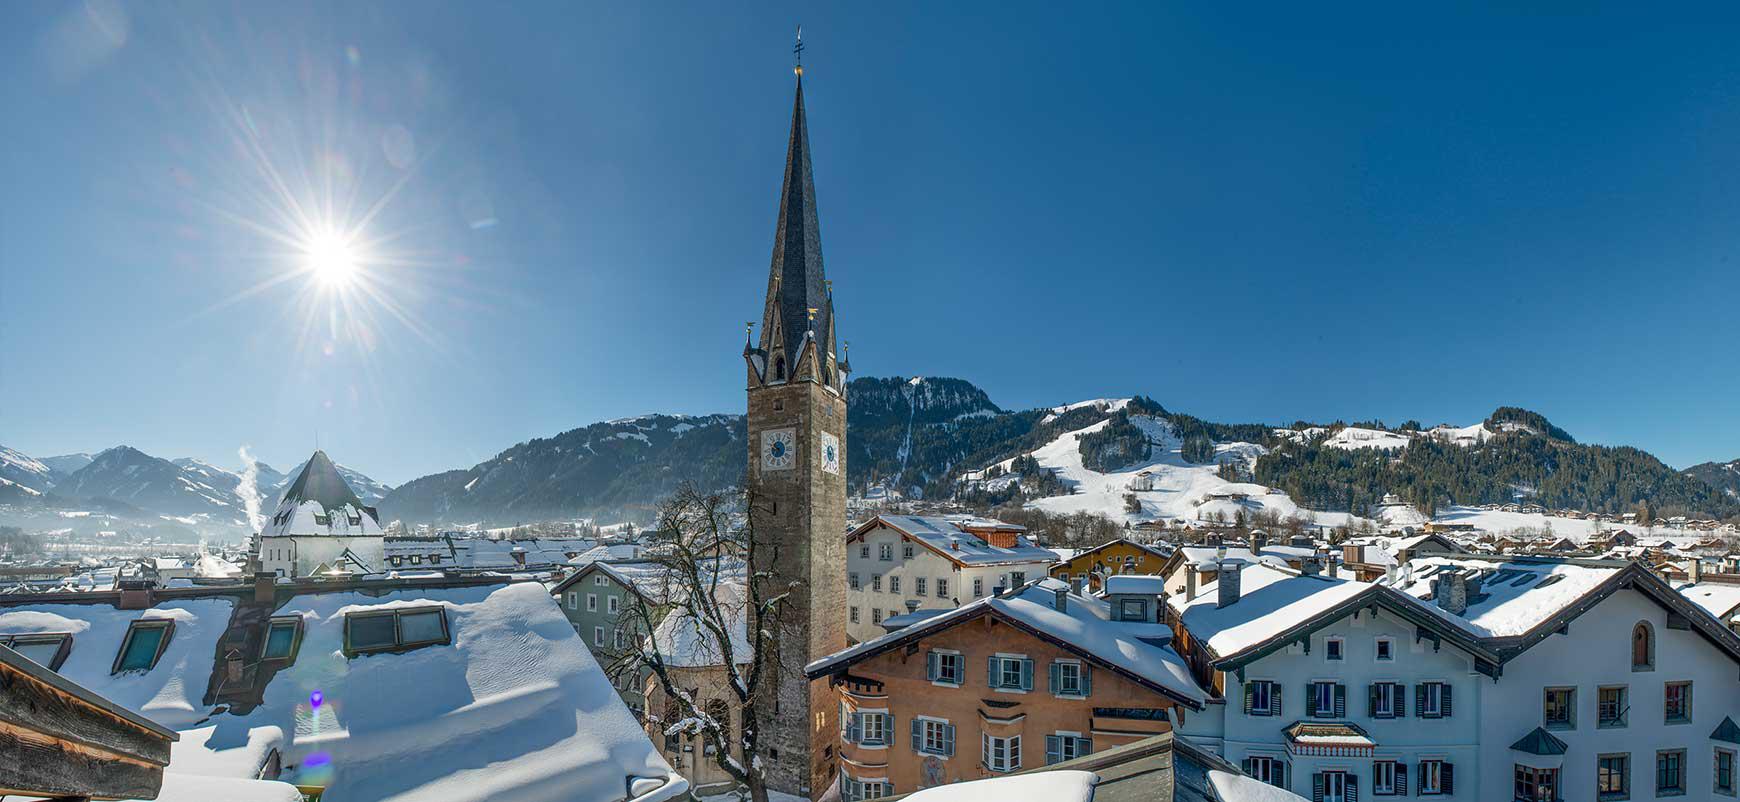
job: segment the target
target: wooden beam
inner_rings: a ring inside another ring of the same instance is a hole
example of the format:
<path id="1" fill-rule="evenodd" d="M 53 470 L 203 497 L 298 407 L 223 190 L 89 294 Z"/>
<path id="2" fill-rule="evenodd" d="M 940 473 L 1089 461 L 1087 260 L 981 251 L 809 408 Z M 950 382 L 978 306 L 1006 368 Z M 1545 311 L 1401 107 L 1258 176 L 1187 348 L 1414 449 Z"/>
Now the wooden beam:
<path id="1" fill-rule="evenodd" d="M 13 665 L 0 663 L 0 727 L 38 735 L 60 742 L 80 745 L 159 767 L 166 766 L 170 758 L 170 746 L 173 736 L 152 731 L 68 692 L 15 669 Z"/>
<path id="2" fill-rule="evenodd" d="M 29 733 L 14 727 L 0 727 L 0 794 L 138 799 L 155 799 L 162 787 L 162 767 L 119 758 L 93 749 Z"/>

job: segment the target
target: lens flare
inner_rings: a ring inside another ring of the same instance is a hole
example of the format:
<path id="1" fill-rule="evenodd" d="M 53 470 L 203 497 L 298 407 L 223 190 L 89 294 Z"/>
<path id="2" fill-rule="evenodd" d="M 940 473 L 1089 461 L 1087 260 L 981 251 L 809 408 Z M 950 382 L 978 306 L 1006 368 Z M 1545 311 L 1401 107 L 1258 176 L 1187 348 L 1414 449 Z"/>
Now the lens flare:
<path id="1" fill-rule="evenodd" d="M 337 290 L 350 285 L 356 277 L 359 267 L 359 259 L 347 238 L 334 232 L 321 232 L 306 244 L 307 266 L 318 283 L 326 289 Z"/>

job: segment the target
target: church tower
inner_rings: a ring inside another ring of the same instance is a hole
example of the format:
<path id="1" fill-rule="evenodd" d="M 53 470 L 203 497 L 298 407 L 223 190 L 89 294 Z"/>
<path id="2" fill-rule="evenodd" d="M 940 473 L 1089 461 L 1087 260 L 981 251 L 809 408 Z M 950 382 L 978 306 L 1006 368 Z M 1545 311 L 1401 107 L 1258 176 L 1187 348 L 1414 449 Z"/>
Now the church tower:
<path id="1" fill-rule="evenodd" d="M 769 778 L 772 789 L 808 797 L 820 796 L 834 776 L 839 708 L 823 682 L 812 688 L 802 672 L 806 663 L 845 648 L 846 410 L 847 361 L 837 357 L 831 287 L 824 275 L 802 85 L 799 68 L 785 171 L 759 340 L 746 341 L 744 350 L 748 379 L 748 482 L 757 503 L 752 513 L 757 545 L 755 571 L 772 572 L 778 587 L 794 587 L 784 617 L 777 699 L 758 706 L 762 738 L 771 748 Z"/>

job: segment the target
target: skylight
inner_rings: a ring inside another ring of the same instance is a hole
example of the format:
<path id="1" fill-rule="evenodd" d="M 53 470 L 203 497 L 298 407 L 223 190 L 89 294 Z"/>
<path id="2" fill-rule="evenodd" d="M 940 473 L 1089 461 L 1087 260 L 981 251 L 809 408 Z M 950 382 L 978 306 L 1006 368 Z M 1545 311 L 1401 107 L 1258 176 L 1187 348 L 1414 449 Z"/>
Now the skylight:
<path id="1" fill-rule="evenodd" d="M 345 624 L 346 654 L 353 655 L 391 651 L 403 651 L 425 646 L 451 642 L 443 607 L 424 607 L 347 614 Z"/>
<path id="2" fill-rule="evenodd" d="M 261 660 L 280 660 L 293 662 L 300 638 L 302 625 L 301 617 L 279 617 L 272 619 L 268 626 L 267 634 L 263 641 Z"/>
<path id="3" fill-rule="evenodd" d="M 11 648 L 23 656 L 51 670 L 58 670 L 70 650 L 72 635 L 68 633 L 45 633 L 41 634 L 0 636 L 0 645 Z"/>
<path id="4" fill-rule="evenodd" d="M 173 622 L 167 619 L 140 619 L 131 623 L 112 669 L 112 674 L 127 671 L 148 671 L 154 668 L 172 636 Z"/>

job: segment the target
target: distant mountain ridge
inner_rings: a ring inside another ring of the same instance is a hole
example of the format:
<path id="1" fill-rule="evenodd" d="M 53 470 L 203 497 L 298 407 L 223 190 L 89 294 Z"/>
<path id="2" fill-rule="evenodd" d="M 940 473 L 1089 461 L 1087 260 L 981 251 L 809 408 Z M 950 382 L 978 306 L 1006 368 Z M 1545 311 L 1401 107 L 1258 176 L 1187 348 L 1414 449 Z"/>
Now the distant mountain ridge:
<path id="1" fill-rule="evenodd" d="M 1690 467 L 1683 472 L 1687 476 L 1697 479 L 1736 499 L 1740 499 L 1740 458 L 1726 462 L 1708 462 Z"/>

